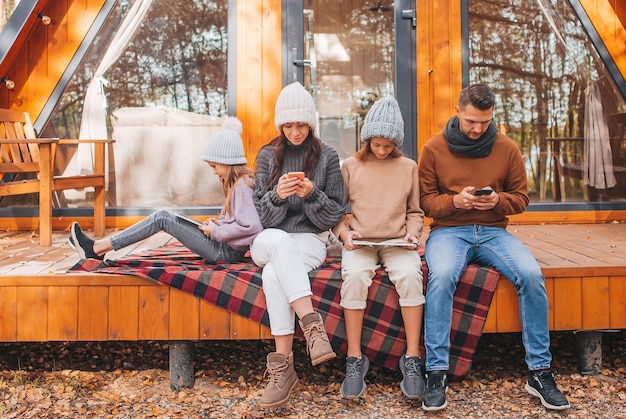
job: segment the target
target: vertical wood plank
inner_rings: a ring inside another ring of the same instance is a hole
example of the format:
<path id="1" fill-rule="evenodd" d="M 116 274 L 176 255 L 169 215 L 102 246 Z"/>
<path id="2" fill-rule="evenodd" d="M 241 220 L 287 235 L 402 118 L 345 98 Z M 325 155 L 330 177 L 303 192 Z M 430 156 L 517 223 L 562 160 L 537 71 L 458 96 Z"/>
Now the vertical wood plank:
<path id="1" fill-rule="evenodd" d="M 10 287 L 0 287 L 0 341 L 5 342 L 11 342 L 16 341 L 17 337 L 17 287 L 12 286 Z"/>
<path id="2" fill-rule="evenodd" d="M 49 340 L 70 341 L 76 341 L 78 333 L 77 330 L 78 306 L 78 287 L 72 286 L 49 286 L 48 291 L 49 303 L 48 308 L 48 326 L 47 337 Z"/>
<path id="3" fill-rule="evenodd" d="M 521 331 L 521 327 L 519 319 L 519 306 L 516 289 L 508 279 L 501 277 L 495 292 L 498 294 L 497 302 L 497 332 L 514 332 Z"/>
<path id="4" fill-rule="evenodd" d="M 138 340 L 139 318 L 139 286 L 109 286 L 108 340 Z"/>
<path id="5" fill-rule="evenodd" d="M 91 340 L 95 341 L 102 340 L 107 340 L 108 330 L 108 315 L 109 305 L 108 292 L 109 288 L 105 286 L 80 286 L 78 292 L 79 303 L 78 316 L 78 340 Z"/>
<path id="6" fill-rule="evenodd" d="M 554 281 L 554 298 L 553 302 L 554 312 L 554 330 L 576 330 L 582 328 L 581 293 L 581 278 L 575 277 L 562 277 Z"/>
<path id="7" fill-rule="evenodd" d="M 139 286 L 139 339 L 144 340 L 165 340 L 169 339 L 169 323 L 168 319 L 169 315 L 169 287 L 165 286 Z"/>
<path id="8" fill-rule="evenodd" d="M 201 301 L 200 306 L 200 339 L 207 340 L 218 340 L 222 339 L 226 340 L 230 338 L 231 334 L 230 327 L 230 318 L 231 314 L 226 310 L 216 306 L 206 301 Z"/>
<path id="9" fill-rule="evenodd" d="M 170 289 L 169 320 L 169 340 L 198 340 L 200 327 L 200 299 L 188 293 L 175 289 Z"/>
<path id="10" fill-rule="evenodd" d="M 48 287 L 44 286 L 40 287 L 23 286 L 17 288 L 17 341 L 43 341 L 47 340 L 47 336 L 48 292 Z"/>
<path id="11" fill-rule="evenodd" d="M 582 317 L 582 328 L 586 330 L 602 329 L 608 325 L 610 316 L 609 305 L 609 277 L 596 277 L 594 278 L 585 278 L 582 282 L 582 293 L 581 297 Z"/>
<path id="12" fill-rule="evenodd" d="M 610 328 L 619 329 L 626 329 L 626 276 L 615 276 L 610 278 L 609 290 L 610 298 Z"/>
<path id="13" fill-rule="evenodd" d="M 231 331 L 230 339 L 237 340 L 254 339 L 258 339 L 260 336 L 260 324 L 252 321 L 242 316 L 235 314 L 231 314 L 231 321 L 230 325 Z"/>

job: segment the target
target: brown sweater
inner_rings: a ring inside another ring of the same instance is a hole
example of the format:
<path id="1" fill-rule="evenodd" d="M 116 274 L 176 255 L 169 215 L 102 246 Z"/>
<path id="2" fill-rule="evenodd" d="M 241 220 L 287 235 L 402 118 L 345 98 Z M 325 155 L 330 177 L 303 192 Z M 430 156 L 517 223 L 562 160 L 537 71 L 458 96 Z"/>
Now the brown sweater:
<path id="1" fill-rule="evenodd" d="M 342 163 L 342 174 L 344 179 L 346 198 L 350 206 L 352 216 L 348 225 L 340 224 L 335 229 L 335 234 L 339 235 L 341 231 L 351 229 L 359 232 L 364 239 L 402 239 L 409 233 L 414 233 L 418 238 L 422 235 L 423 221 L 423 212 L 419 205 L 419 194 L 418 171 L 416 162 L 406 157 L 392 158 L 381 160 L 370 154 L 362 161 L 351 156 Z"/>
<path id="2" fill-rule="evenodd" d="M 440 134 L 432 138 L 424 145 L 419 162 L 419 177 L 421 196 L 420 203 L 427 217 L 432 217 L 431 230 L 441 227 L 461 226 L 477 224 L 487 226 L 495 226 L 506 228 L 508 221 L 507 215 L 522 213 L 529 203 L 526 172 L 519 148 L 511 139 L 502 134 L 498 133 L 492 150 L 489 156 L 481 158 L 470 158 L 463 154 L 450 151 L 444 135 Z M 488 211 L 454 209 L 452 202 L 453 196 L 461 192 L 466 186 L 474 186 L 478 188 L 489 186 L 499 194 L 499 202 L 496 207 Z"/>

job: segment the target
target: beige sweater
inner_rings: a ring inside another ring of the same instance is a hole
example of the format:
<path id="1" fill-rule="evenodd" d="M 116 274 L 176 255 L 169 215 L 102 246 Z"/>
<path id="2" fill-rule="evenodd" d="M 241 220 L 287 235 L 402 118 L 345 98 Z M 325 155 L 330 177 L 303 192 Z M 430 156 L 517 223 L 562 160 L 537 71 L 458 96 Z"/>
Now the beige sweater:
<path id="1" fill-rule="evenodd" d="M 424 213 L 419 204 L 419 195 L 418 170 L 416 162 L 406 157 L 392 158 L 381 160 L 370 154 L 364 161 L 351 157 L 345 160 L 342 166 L 342 174 L 344 179 L 346 198 L 352 214 L 348 225 L 342 222 L 333 230 L 337 236 L 344 230 L 354 230 L 359 232 L 364 239 L 402 239 L 409 233 L 413 233 L 419 238 L 422 233 Z"/>

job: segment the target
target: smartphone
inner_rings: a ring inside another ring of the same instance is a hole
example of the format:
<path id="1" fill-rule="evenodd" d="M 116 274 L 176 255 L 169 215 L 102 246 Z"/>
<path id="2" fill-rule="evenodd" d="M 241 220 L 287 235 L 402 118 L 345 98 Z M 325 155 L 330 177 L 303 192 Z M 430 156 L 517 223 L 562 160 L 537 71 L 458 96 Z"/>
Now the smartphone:
<path id="1" fill-rule="evenodd" d="M 299 179 L 300 180 L 304 180 L 304 176 L 305 176 L 304 172 L 289 172 L 288 175 L 288 177 L 294 177 Z"/>
<path id="2" fill-rule="evenodd" d="M 485 188 L 483 189 L 479 189 L 475 190 L 474 194 L 475 196 L 490 195 L 493 191 L 493 190 L 489 188 Z"/>

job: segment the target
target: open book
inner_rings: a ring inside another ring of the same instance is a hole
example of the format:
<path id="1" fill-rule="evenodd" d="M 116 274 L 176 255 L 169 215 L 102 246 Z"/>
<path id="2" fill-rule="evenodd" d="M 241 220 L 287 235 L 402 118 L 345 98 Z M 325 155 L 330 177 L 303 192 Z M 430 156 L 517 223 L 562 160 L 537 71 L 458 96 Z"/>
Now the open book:
<path id="1" fill-rule="evenodd" d="M 188 217 L 184 215 L 180 214 L 177 213 L 176 216 L 178 218 L 192 224 L 199 226 L 203 224 L 203 223 L 199 221 Z"/>
<path id="2" fill-rule="evenodd" d="M 357 239 L 352 241 L 355 245 L 367 245 L 390 246 L 395 246 L 415 248 L 417 247 L 417 245 L 403 241 L 402 239 L 391 239 L 378 242 L 364 239 L 362 240 Z"/>

